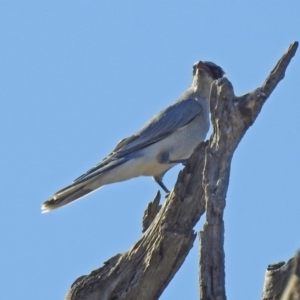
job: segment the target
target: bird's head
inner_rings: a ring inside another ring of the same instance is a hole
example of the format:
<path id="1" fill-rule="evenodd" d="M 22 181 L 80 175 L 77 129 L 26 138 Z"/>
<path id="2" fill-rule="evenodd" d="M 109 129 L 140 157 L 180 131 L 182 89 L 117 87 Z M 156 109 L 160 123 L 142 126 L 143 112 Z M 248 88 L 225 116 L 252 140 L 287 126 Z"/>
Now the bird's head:
<path id="1" fill-rule="evenodd" d="M 206 61 L 197 61 L 193 66 L 193 77 L 192 86 L 195 90 L 196 91 L 203 93 L 203 96 L 207 96 L 208 97 L 210 90 L 211 85 L 213 81 L 223 77 L 225 73 L 222 68 L 212 62 Z"/>

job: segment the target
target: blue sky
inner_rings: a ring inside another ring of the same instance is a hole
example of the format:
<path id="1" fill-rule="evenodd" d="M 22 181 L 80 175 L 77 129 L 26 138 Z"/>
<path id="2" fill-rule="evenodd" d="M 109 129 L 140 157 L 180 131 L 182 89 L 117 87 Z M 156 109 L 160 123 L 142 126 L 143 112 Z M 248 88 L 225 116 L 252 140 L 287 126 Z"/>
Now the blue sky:
<path id="1" fill-rule="evenodd" d="M 210 60 L 222 66 L 233 84 L 238 96 L 259 86 L 291 42 L 300 39 L 300 1 L 289 1 L 288 5 L 281 1 L 194 1 L 31 1 L 0 1 L 0 132 L 1 146 L 0 261 L 0 299 L 62 299 L 74 280 L 96 268 L 113 255 L 126 251 L 140 237 L 143 211 L 158 189 L 153 180 L 146 177 L 108 186 L 72 205 L 46 215 L 40 214 L 40 205 L 55 192 L 69 183 L 108 154 L 120 139 L 135 132 L 154 114 L 174 101 L 190 85 L 192 64 L 198 60 Z M 285 77 L 268 100 L 257 120 L 244 137 L 233 158 L 225 218 L 226 283 L 228 299 L 260 299 L 265 269 L 268 264 L 290 258 L 300 246 L 299 189 L 300 144 L 299 99 L 300 86 L 299 73 L 300 56 L 298 52 L 289 67 Z M 197 240 L 184 264 L 162 296 L 163 300 L 198 299 L 198 244 Z M 173 186 L 180 167 L 176 167 L 166 175 L 165 182 L 168 187 Z M 201 229 L 201 220 L 195 229 Z"/>

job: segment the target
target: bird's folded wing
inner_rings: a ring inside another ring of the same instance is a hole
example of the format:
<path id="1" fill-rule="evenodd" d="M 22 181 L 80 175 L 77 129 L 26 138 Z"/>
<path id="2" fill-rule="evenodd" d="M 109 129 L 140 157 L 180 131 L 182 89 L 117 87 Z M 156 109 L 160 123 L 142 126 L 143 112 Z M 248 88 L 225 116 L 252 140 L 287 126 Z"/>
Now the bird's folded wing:
<path id="1" fill-rule="evenodd" d="M 116 147 L 113 151 L 115 157 L 121 157 L 130 153 L 144 148 L 154 143 L 155 143 L 187 125 L 193 120 L 201 113 L 202 109 L 201 104 L 194 99 L 187 99 L 175 103 L 167 108 L 163 110 L 156 115 L 143 127 L 137 133 L 132 136 L 121 141 Z"/>
<path id="2" fill-rule="evenodd" d="M 200 103 L 194 99 L 187 99 L 176 102 L 172 105 L 157 114 L 136 133 L 133 135 L 120 141 L 114 150 L 103 160 L 84 174 L 75 180 L 75 182 L 80 181 L 95 172 L 98 173 L 103 171 L 107 171 L 107 166 L 111 164 L 111 161 L 118 160 L 131 153 L 142 149 L 150 145 L 159 141 L 187 125 L 201 114 L 202 108 Z"/>

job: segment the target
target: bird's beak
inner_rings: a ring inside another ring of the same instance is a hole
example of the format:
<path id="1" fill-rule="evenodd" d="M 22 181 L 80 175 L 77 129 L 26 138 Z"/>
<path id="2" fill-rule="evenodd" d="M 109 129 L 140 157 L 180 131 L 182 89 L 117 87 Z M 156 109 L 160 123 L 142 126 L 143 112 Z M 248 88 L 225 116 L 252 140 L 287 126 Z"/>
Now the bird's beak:
<path id="1" fill-rule="evenodd" d="M 200 60 L 196 66 L 197 69 L 200 70 L 201 70 L 211 75 L 212 77 L 212 74 L 209 68 L 201 61 Z"/>

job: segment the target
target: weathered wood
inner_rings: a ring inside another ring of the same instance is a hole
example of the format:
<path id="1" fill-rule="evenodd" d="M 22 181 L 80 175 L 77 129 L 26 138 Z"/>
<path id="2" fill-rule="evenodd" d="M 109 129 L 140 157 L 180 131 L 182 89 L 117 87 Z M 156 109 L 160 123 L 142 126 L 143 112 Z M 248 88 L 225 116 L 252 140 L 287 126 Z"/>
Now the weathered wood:
<path id="1" fill-rule="evenodd" d="M 243 135 L 256 118 L 264 102 L 281 79 L 288 64 L 297 49 L 298 43 L 294 43 L 278 64 L 276 69 L 266 81 L 262 88 L 238 98 L 234 96 L 231 84 L 226 78 L 219 80 L 212 85 L 211 96 L 211 107 L 214 132 L 209 142 L 202 143 L 195 150 L 184 169 L 180 172 L 175 186 L 153 221 L 141 238 L 130 250 L 111 259 L 102 267 L 93 271 L 89 275 L 82 277 L 73 284 L 65 299 L 70 300 L 115 300 L 119 299 L 134 300 L 151 300 L 158 299 L 161 294 L 182 264 L 192 246 L 196 236 L 193 228 L 207 207 L 207 220 L 202 235 L 201 261 L 203 265 L 200 272 L 200 287 L 202 299 L 225 299 L 225 281 L 223 239 L 224 239 L 223 210 L 225 206 L 225 199 L 229 181 L 230 165 L 233 153 Z"/>
<path id="2" fill-rule="evenodd" d="M 287 66 L 297 50 L 298 42 L 294 42 L 289 48 L 276 65 L 261 87 L 241 97 L 235 97 L 232 85 L 227 78 L 223 78 L 216 81 L 212 84 L 210 98 L 211 113 L 214 130 L 208 145 L 205 150 L 205 165 L 203 173 L 203 181 L 204 193 L 206 204 L 206 222 L 200 234 L 200 272 L 199 276 L 200 294 L 202 300 L 214 299 L 219 300 L 226 300 L 225 286 L 224 241 L 224 230 L 223 213 L 225 206 L 225 200 L 229 182 L 231 159 L 236 148 L 247 130 L 253 123 L 265 102 L 275 88 L 279 81 L 283 79 Z"/>
<path id="3" fill-rule="evenodd" d="M 142 225 L 143 225 L 142 232 L 144 233 L 149 227 L 155 218 L 161 207 L 160 202 L 161 195 L 160 191 L 158 191 L 153 201 L 149 203 L 144 213 Z"/>
<path id="4" fill-rule="evenodd" d="M 286 263 L 285 262 L 281 262 L 274 264 L 268 266 L 266 271 L 264 284 L 262 296 L 262 300 L 300 300 L 300 253 L 298 252 L 295 256 Z"/>

